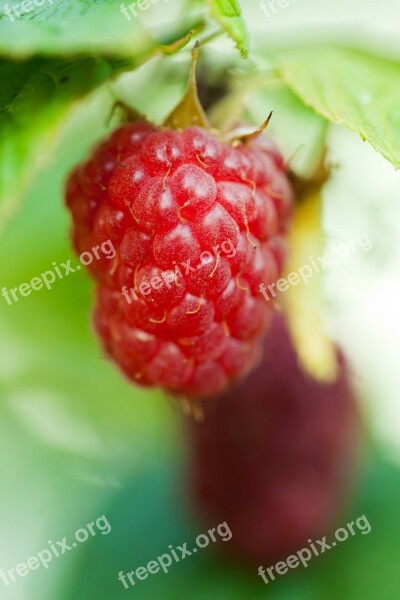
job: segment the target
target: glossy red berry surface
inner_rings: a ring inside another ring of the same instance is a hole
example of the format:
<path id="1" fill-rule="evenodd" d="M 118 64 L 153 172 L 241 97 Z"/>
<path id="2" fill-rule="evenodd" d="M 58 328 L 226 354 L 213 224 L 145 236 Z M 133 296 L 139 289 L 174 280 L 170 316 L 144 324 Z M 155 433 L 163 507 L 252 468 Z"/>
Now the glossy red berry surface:
<path id="1" fill-rule="evenodd" d="M 246 380 L 212 402 L 205 404 L 205 420 L 201 423 L 188 422 L 188 440 L 191 458 L 188 470 L 192 502 L 207 525 L 226 521 L 232 532 L 232 540 L 220 547 L 245 561 L 268 566 L 309 545 L 307 539 L 316 540 L 329 535 L 342 509 L 354 469 L 360 431 L 360 423 L 354 395 L 344 359 L 339 354 L 339 376 L 333 384 L 320 384 L 301 371 L 282 315 L 276 315 L 269 333 L 264 340 L 264 361 Z"/>
<path id="2" fill-rule="evenodd" d="M 148 122 L 123 125 L 95 149 L 88 161 L 76 168 L 69 177 L 66 196 L 73 223 L 72 236 L 77 253 L 90 252 L 109 239 L 115 249 L 114 259 L 101 255 L 87 267 L 97 283 L 94 323 L 106 352 L 132 381 L 140 385 L 162 387 L 172 392 L 204 397 L 217 394 L 255 365 L 260 355 L 260 339 L 269 326 L 273 309 L 258 292 L 260 283 L 269 284 L 277 278 L 281 270 L 285 233 L 291 213 L 292 192 L 280 154 L 261 138 L 245 143 L 224 143 L 202 128 L 190 127 L 180 132 L 156 128 Z"/>

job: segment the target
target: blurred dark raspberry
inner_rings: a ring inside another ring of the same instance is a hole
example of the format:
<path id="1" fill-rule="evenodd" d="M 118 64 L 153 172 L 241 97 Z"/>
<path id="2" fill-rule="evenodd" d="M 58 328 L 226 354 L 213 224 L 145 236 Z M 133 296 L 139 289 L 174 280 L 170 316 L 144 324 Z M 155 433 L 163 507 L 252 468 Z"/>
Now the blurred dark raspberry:
<path id="1" fill-rule="evenodd" d="M 283 317 L 275 316 L 269 335 L 265 338 L 263 363 L 243 382 L 214 402 L 205 404 L 206 414 L 204 423 L 189 423 L 188 435 L 192 458 L 189 467 L 191 497 L 207 525 L 227 521 L 232 533 L 232 539 L 222 547 L 247 563 L 270 565 L 307 545 L 307 539 L 316 540 L 329 533 L 343 507 L 349 488 L 350 477 L 354 470 L 360 431 L 359 415 L 343 357 L 339 355 L 340 372 L 334 384 L 321 384 L 309 378 L 300 368 Z"/>
<path id="2" fill-rule="evenodd" d="M 292 193 L 281 157 L 276 149 L 259 138 L 250 142 L 222 143 L 203 128 L 190 127 L 180 132 L 156 128 L 148 122 L 123 125 L 95 150 L 89 160 L 72 171 L 67 186 L 67 204 L 73 219 L 72 237 L 76 251 L 81 255 L 110 239 L 117 253 L 112 261 L 102 254 L 87 267 L 98 284 L 94 322 L 107 353 L 133 382 L 147 386 L 156 385 L 188 397 L 213 395 L 254 366 L 260 355 L 260 337 L 268 327 L 273 309 L 258 292 L 260 283 L 268 284 L 280 275 L 284 253 L 284 237 L 291 211 Z"/>

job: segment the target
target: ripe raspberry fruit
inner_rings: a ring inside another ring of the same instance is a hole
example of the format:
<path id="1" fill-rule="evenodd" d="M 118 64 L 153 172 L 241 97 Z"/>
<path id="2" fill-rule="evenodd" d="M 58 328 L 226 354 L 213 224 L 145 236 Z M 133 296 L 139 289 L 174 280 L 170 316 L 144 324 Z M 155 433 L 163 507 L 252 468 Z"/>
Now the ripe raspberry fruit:
<path id="1" fill-rule="evenodd" d="M 321 384 L 312 379 L 301 370 L 282 315 L 275 315 L 271 329 L 264 342 L 264 362 L 246 380 L 213 402 L 205 404 L 206 415 L 203 423 L 188 422 L 188 441 L 192 456 L 188 470 L 193 503 L 209 526 L 226 520 L 232 532 L 232 540 L 220 546 L 246 562 L 269 566 L 308 545 L 307 539 L 317 540 L 330 533 L 344 502 L 355 463 L 360 430 L 359 414 L 343 356 L 339 355 L 339 372 L 337 380 L 331 384 Z"/>
<path id="2" fill-rule="evenodd" d="M 247 372 L 255 363 L 260 353 L 260 339 L 268 326 L 273 310 L 258 292 L 260 283 L 268 284 L 277 278 L 281 270 L 283 242 L 290 215 L 292 193 L 281 157 L 274 147 L 265 146 L 261 137 L 224 143 L 203 128 L 191 126 L 178 131 L 166 128 L 157 128 L 145 121 L 123 125 L 95 149 L 90 159 L 73 171 L 67 183 L 67 204 L 73 219 L 73 243 L 78 253 L 89 252 L 110 239 L 116 251 L 113 261 L 102 254 L 87 267 L 97 283 L 94 323 L 107 353 L 133 382 L 147 386 L 157 385 L 173 392 L 193 396 L 209 396 L 221 391 L 233 380 Z"/>

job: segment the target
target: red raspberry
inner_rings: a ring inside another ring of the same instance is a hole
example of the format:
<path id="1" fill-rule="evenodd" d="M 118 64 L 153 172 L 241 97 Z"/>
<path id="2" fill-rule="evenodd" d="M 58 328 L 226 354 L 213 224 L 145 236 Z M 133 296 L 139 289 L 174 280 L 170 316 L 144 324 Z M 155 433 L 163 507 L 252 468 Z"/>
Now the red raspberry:
<path id="1" fill-rule="evenodd" d="M 73 219 L 73 240 L 76 251 L 82 254 L 110 239 L 117 253 L 113 261 L 102 255 L 87 267 L 98 283 L 94 322 L 106 351 L 130 379 L 141 385 L 155 385 L 189 396 L 209 396 L 221 391 L 233 380 L 247 372 L 256 362 L 259 355 L 261 336 L 268 326 L 272 311 L 259 292 L 259 283 L 269 283 L 278 276 L 282 266 L 282 249 L 292 201 L 292 193 L 279 152 L 260 138 L 248 142 L 222 143 L 204 128 L 190 127 L 180 132 L 167 129 L 157 129 L 148 122 L 123 125 L 95 150 L 89 160 L 71 173 L 67 187 L 67 204 Z"/>
<path id="2" fill-rule="evenodd" d="M 283 318 L 278 314 L 264 343 L 265 358 L 263 363 L 242 383 L 214 402 L 205 404 L 205 422 L 199 423 L 189 422 L 188 438 L 192 456 L 189 471 L 191 494 L 204 519 L 210 525 L 226 520 L 232 532 L 232 539 L 222 547 L 245 561 L 268 566 L 307 546 L 307 539 L 316 540 L 329 533 L 345 498 L 354 465 L 360 430 L 359 415 L 344 359 L 339 355 L 339 376 L 333 384 L 321 384 L 309 378 L 300 368 Z"/>

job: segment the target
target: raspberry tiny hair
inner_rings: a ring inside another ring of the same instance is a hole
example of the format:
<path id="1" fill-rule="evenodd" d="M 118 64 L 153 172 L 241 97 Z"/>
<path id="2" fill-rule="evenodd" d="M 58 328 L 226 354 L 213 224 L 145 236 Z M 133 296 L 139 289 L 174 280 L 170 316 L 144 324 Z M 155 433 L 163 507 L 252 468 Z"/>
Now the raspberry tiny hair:
<path id="1" fill-rule="evenodd" d="M 195 72 L 199 49 L 195 46 L 188 88 L 183 99 L 162 126 L 157 126 L 130 110 L 125 111 L 126 121 L 94 149 L 89 159 L 74 169 L 67 182 L 66 203 L 72 217 L 72 241 L 77 252 L 82 253 L 109 240 L 115 248 L 115 258 L 102 257 L 86 267 L 96 282 L 94 325 L 106 353 L 132 382 L 145 387 L 159 386 L 193 406 L 201 399 L 214 396 L 254 368 L 261 356 L 261 339 L 268 329 L 275 308 L 259 294 L 259 285 L 276 281 L 282 269 L 286 233 L 291 214 L 293 194 L 281 155 L 271 143 L 265 143 L 262 132 L 270 118 L 257 130 L 240 130 L 224 136 L 211 127 L 198 99 Z"/>

